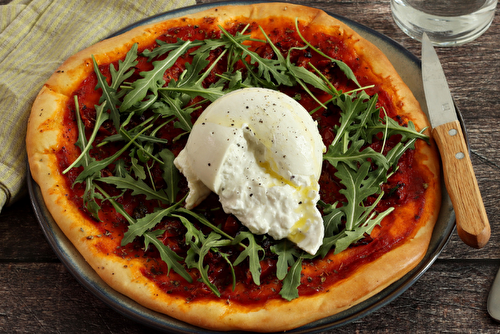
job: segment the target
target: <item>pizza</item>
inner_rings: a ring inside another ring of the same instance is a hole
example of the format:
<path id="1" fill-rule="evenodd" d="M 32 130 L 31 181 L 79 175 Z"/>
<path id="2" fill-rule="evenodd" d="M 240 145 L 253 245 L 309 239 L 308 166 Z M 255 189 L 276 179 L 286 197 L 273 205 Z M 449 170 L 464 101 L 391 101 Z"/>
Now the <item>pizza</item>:
<path id="1" fill-rule="evenodd" d="M 426 118 L 413 94 L 381 51 L 340 21 L 317 9 L 290 4 L 271 3 L 252 5 L 219 6 L 192 14 L 138 27 L 87 48 L 66 60 L 44 85 L 33 104 L 26 139 L 31 174 L 41 190 L 46 205 L 57 224 L 99 276 L 114 289 L 148 308 L 196 326 L 213 330 L 239 330 L 265 332 L 289 330 L 338 313 L 375 295 L 413 269 L 426 253 L 440 206 L 439 162 Z"/>

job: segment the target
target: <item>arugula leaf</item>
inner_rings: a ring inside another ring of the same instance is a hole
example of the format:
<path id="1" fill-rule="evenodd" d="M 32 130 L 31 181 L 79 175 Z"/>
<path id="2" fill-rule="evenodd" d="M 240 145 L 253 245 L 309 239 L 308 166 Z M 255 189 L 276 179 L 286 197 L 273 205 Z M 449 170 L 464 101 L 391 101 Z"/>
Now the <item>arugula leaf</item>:
<path id="1" fill-rule="evenodd" d="M 231 262 L 229 258 L 229 254 L 227 253 L 222 252 L 220 249 L 212 249 L 215 251 L 226 261 L 231 271 L 232 281 L 233 282 L 232 289 L 234 291 L 236 287 L 236 276 L 234 268 L 234 266 Z"/>
<path id="2" fill-rule="evenodd" d="M 341 227 L 342 222 L 342 218 L 344 217 L 343 211 L 336 207 L 337 203 L 337 201 L 335 204 L 331 205 L 331 209 L 329 210 L 323 210 L 326 214 L 323 218 L 324 225 L 325 229 L 325 235 L 330 236 L 328 235 L 333 235 L 339 232 Z"/>
<path id="3" fill-rule="evenodd" d="M 80 148 L 81 152 L 80 156 L 67 168 L 63 172 L 63 174 L 67 173 L 71 168 L 80 166 L 87 167 L 92 161 L 96 160 L 90 156 L 89 152 L 92 142 L 95 137 L 97 133 L 97 129 L 95 127 L 90 139 L 91 139 L 90 144 L 85 135 L 85 127 L 81 118 L 79 105 L 78 98 L 75 94 L 74 101 L 76 110 L 75 111 L 77 123 L 78 133 L 78 137 L 75 145 Z M 98 111 L 96 111 L 96 115 L 100 115 Z M 101 108 L 101 114 L 103 109 Z"/>
<path id="4" fill-rule="evenodd" d="M 151 93 L 153 94 L 147 94 L 145 98 L 142 100 L 137 102 L 130 107 L 127 111 L 129 113 L 133 113 L 137 115 L 141 115 L 155 103 L 158 97 L 156 93 Z"/>
<path id="5" fill-rule="evenodd" d="M 75 94 L 74 99 L 78 133 L 78 138 L 75 144 L 77 146 L 81 149 L 81 155 L 62 173 L 65 174 L 72 168 L 81 166 L 87 168 L 92 163 L 96 160 L 90 156 L 89 151 L 92 143 L 95 138 L 97 130 L 93 132 L 88 142 L 85 136 L 85 128 L 81 118 L 78 100 L 77 96 Z M 85 182 L 85 188 L 83 196 L 83 201 L 86 208 L 93 218 L 100 221 L 98 212 L 101 210 L 100 206 L 94 199 L 99 198 L 99 194 L 95 192 L 94 179 L 99 176 L 98 172 L 93 174 L 90 174 L 80 182 Z M 97 116 L 96 125 L 100 126 L 108 118 L 103 115 L 103 107 L 97 109 Z"/>
<path id="6" fill-rule="evenodd" d="M 253 280 L 256 285 L 260 285 L 260 277 L 261 271 L 259 251 L 265 255 L 265 251 L 261 246 L 257 244 L 253 234 L 249 232 L 240 232 L 235 238 L 232 242 L 233 245 L 240 244 L 244 239 L 248 240 L 248 246 L 242 251 L 232 265 L 236 266 L 248 257 L 249 261 L 249 267 Z"/>
<path id="7" fill-rule="evenodd" d="M 330 145 L 328 151 L 323 157 L 326 160 L 335 167 L 338 167 L 339 162 L 342 162 L 346 164 L 352 169 L 357 169 L 357 165 L 370 159 L 379 166 L 387 169 L 389 168 L 387 160 L 385 156 L 369 147 L 362 149 L 362 148 L 365 143 L 362 139 L 354 142 L 350 143 L 350 147 L 344 152 L 342 142 L 334 146 Z"/>
<path id="8" fill-rule="evenodd" d="M 162 175 L 167 185 L 167 190 L 166 194 L 169 202 L 171 204 L 175 202 L 178 192 L 179 192 L 178 183 L 180 179 L 180 174 L 173 162 L 175 158 L 174 154 L 168 149 L 164 149 L 158 153 L 163 161 L 162 169 L 163 171 Z"/>
<path id="9" fill-rule="evenodd" d="M 141 234 L 144 237 L 145 249 L 147 249 L 151 243 L 156 247 L 160 254 L 161 259 L 166 263 L 169 271 L 172 267 L 176 273 L 177 273 L 189 282 L 192 282 L 192 278 L 182 265 L 183 264 L 178 263 L 184 259 L 178 255 L 168 247 L 158 240 L 157 237 L 165 232 L 164 230 L 154 230 L 156 231 L 145 232 Z M 117 202 L 106 193 L 103 189 L 98 186 L 96 186 L 110 202 L 117 212 L 121 214 L 129 223 L 129 232 L 131 227 L 139 225 L 136 224 L 144 224 L 145 217 L 142 219 L 137 221 L 130 216 L 124 209 L 122 205 Z M 132 240 L 128 241 L 123 237 L 121 244 L 123 246 L 127 244 Z"/>
<path id="10" fill-rule="evenodd" d="M 281 290 L 279 294 L 285 299 L 289 301 L 299 297 L 298 290 L 298 286 L 300 285 L 300 281 L 302 268 L 302 258 L 299 258 L 290 268 L 284 280 L 283 281 L 283 285 Z"/>
<path id="11" fill-rule="evenodd" d="M 167 265 L 168 270 L 167 275 L 170 271 L 172 269 L 189 283 L 193 282 L 192 278 L 180 262 L 184 260 L 184 259 L 160 241 L 157 237 L 165 232 L 164 230 L 157 230 L 153 231 L 144 233 L 144 237 L 145 249 L 147 249 L 151 243 L 153 244 L 159 252 L 161 258 Z"/>
<path id="12" fill-rule="evenodd" d="M 153 62 L 153 70 L 145 72 L 141 72 L 140 75 L 144 77 L 137 80 L 132 83 L 132 90 L 126 94 L 120 107 L 120 111 L 126 111 L 135 104 L 143 100 L 149 90 L 156 96 L 158 88 L 163 85 L 163 76 L 166 70 L 172 66 L 180 56 L 184 54 L 191 46 L 191 41 L 186 41 L 179 47 L 171 51 L 167 57 L 163 60 Z"/>
<path id="13" fill-rule="evenodd" d="M 271 82 L 272 79 L 274 79 L 278 85 L 292 86 L 293 83 L 285 72 L 286 67 L 278 60 L 268 59 L 263 58 L 259 56 L 256 52 L 249 50 L 249 46 L 244 44 L 240 44 L 230 33 L 226 31 L 223 27 L 219 26 L 219 28 L 222 32 L 232 43 L 236 53 L 241 54 L 240 59 L 244 59 L 246 56 L 250 56 L 251 62 L 257 64 L 258 76 L 264 78 L 267 82 Z"/>
<path id="14" fill-rule="evenodd" d="M 89 164 L 78 176 L 74 182 L 81 182 L 87 177 L 101 170 L 106 167 L 119 157 L 122 153 L 126 151 L 131 144 L 137 139 L 137 137 L 152 126 L 147 126 L 149 127 L 144 128 L 141 132 L 132 138 L 130 142 L 129 142 L 118 151 L 114 154 L 102 160 L 94 161 Z"/>
<path id="15" fill-rule="evenodd" d="M 107 82 L 105 77 L 100 71 L 97 62 L 92 54 L 92 59 L 94 68 L 94 72 L 95 72 L 97 76 L 98 82 L 95 88 L 96 90 L 100 88 L 102 89 L 102 94 L 99 103 L 106 103 L 110 111 L 110 117 L 116 129 L 118 130 L 120 123 L 120 115 L 117 106 L 119 104 L 119 100 L 116 96 L 116 89 L 110 87 Z M 114 65 L 109 65 L 112 67 Z"/>
<path id="16" fill-rule="evenodd" d="M 78 103 L 74 102 L 77 107 L 77 112 L 78 116 L 77 119 L 79 131 L 79 136 L 76 145 L 81 148 L 81 153 L 77 159 L 67 168 L 63 171 L 63 175 L 64 174 L 74 167 L 82 166 L 87 167 L 91 164 L 95 162 L 95 159 L 92 159 L 88 153 L 91 148 L 99 129 L 109 116 L 107 113 L 103 112 L 105 107 L 105 102 L 103 105 L 96 107 L 96 119 L 94 129 L 88 141 L 85 137 L 85 129 L 80 117 Z M 77 101 L 76 95 L 74 100 Z M 85 161 L 81 161 L 83 158 Z"/>
<path id="17" fill-rule="evenodd" d="M 290 63 L 289 57 L 287 57 L 287 66 L 290 72 L 294 77 L 296 81 L 318 104 L 320 106 L 326 109 L 326 107 L 321 101 L 317 99 L 315 94 L 310 91 L 306 84 L 307 83 L 311 85 L 316 88 L 322 89 L 326 92 L 329 92 L 329 88 L 324 84 L 322 80 L 315 75 L 304 67 L 296 66 Z"/>
<path id="18" fill-rule="evenodd" d="M 131 157 L 134 157 L 137 150 L 138 159 L 145 163 L 150 158 L 160 163 L 160 160 L 152 154 L 153 148 L 153 143 L 167 143 L 168 141 L 160 138 L 156 138 L 155 135 L 158 130 L 166 124 L 163 124 L 159 126 L 148 135 L 143 134 L 146 129 L 144 128 L 148 123 L 150 124 L 148 128 L 152 127 L 154 122 L 158 119 L 158 115 L 150 117 L 130 130 L 125 130 L 131 118 L 135 114 L 130 113 L 119 129 L 119 133 L 117 134 L 106 137 L 104 141 L 98 146 L 102 146 L 111 142 L 122 141 L 124 140 L 132 143 L 139 150 L 132 149 Z M 131 140 L 134 135 L 137 140 Z M 145 142 L 143 147 L 143 142 Z"/>
<path id="19" fill-rule="evenodd" d="M 277 268 L 276 275 L 279 280 L 283 280 L 286 276 L 290 267 L 294 265 L 296 262 L 295 258 L 299 257 L 304 253 L 298 249 L 295 244 L 287 239 L 284 239 L 279 242 L 271 247 L 272 252 L 278 255 Z"/>
<path id="20" fill-rule="evenodd" d="M 254 85 L 250 79 L 251 78 L 247 77 L 243 80 L 242 72 L 239 70 L 232 73 L 226 72 L 220 75 L 217 75 L 222 79 L 217 82 L 217 84 L 223 85 L 227 83 L 228 91 L 231 91 L 239 89 L 244 88 L 254 87 Z"/>
<path id="21" fill-rule="evenodd" d="M 316 97 L 307 87 L 305 83 L 312 85 L 314 87 L 324 91 L 325 92 L 333 95 L 330 86 L 328 86 L 323 78 L 316 75 L 302 66 L 297 66 L 291 63 L 291 55 L 294 50 L 304 50 L 308 47 L 296 47 L 289 50 L 286 60 L 286 65 L 293 77 L 314 100 L 322 107 L 327 108 Z M 333 93 L 338 94 L 337 91 Z"/>
<path id="22" fill-rule="evenodd" d="M 123 81 L 130 77 L 134 72 L 134 68 L 137 64 L 137 51 L 138 45 L 136 42 L 129 51 L 123 61 L 119 60 L 118 65 L 118 70 L 110 63 L 111 85 L 108 85 L 106 78 L 100 71 L 97 63 L 93 55 L 92 56 L 94 71 L 97 76 L 98 82 L 95 89 L 102 88 L 102 94 L 99 101 L 99 105 L 106 102 L 110 113 L 110 117 L 117 131 L 120 126 L 120 114 L 117 106 L 120 104 L 117 93 L 117 89 Z"/>
<path id="23" fill-rule="evenodd" d="M 394 169 L 395 167 L 396 169 L 399 158 L 409 149 L 414 149 L 414 145 L 417 138 L 412 138 L 412 139 L 408 141 L 403 145 L 401 142 L 396 145 L 387 155 L 389 163 Z M 426 130 L 426 128 L 425 127 L 422 131 L 422 132 Z"/>
<path id="24" fill-rule="evenodd" d="M 196 83 L 199 79 L 201 72 L 209 65 L 210 61 L 207 59 L 209 55 L 208 51 L 204 51 L 204 48 L 199 48 L 191 54 L 195 55 L 191 63 L 185 63 L 185 70 L 179 81 L 177 86 L 180 87 Z M 209 71 L 204 71 L 204 73 L 209 73 Z"/>
<path id="25" fill-rule="evenodd" d="M 160 40 L 156 40 L 158 46 L 152 50 L 146 49 L 141 53 L 150 61 L 156 57 L 163 55 L 166 53 L 173 51 L 180 48 L 185 44 L 184 40 L 178 38 L 176 43 L 171 43 Z M 201 46 L 205 43 L 202 41 L 194 41 L 191 43 L 191 47 Z"/>
<path id="26" fill-rule="evenodd" d="M 145 195 L 147 200 L 158 200 L 164 203 L 170 203 L 169 199 L 163 190 L 155 191 L 143 181 L 134 179 L 130 174 L 126 174 L 125 177 L 119 177 L 111 176 L 99 178 L 96 180 L 109 184 L 114 184 L 118 189 L 132 190 L 131 195 L 135 196 L 138 195 Z"/>
<path id="27" fill-rule="evenodd" d="M 137 57 L 137 43 L 135 43 L 127 54 L 124 61 L 118 60 L 118 70 L 116 70 L 113 64 L 109 65 L 111 76 L 111 85 L 108 85 L 106 78 L 101 72 L 97 63 L 93 55 L 92 56 L 92 62 L 94 66 L 94 71 L 97 76 L 97 84 L 95 89 L 102 88 L 102 94 L 99 103 L 107 103 L 107 107 L 110 112 L 110 117 L 116 130 L 118 130 L 120 126 L 120 113 L 117 106 L 120 104 L 116 91 L 120 84 L 134 73 L 134 66 L 138 64 Z"/>
<path id="28" fill-rule="evenodd" d="M 208 273 L 209 269 L 209 265 L 204 265 L 204 261 L 205 257 L 212 248 L 216 248 L 230 245 L 231 241 L 224 239 L 220 240 L 221 237 L 222 236 L 212 231 L 205 240 L 204 236 L 201 242 L 201 246 L 190 241 L 191 247 L 188 251 L 188 254 L 185 261 L 189 268 L 196 268 L 200 273 L 202 282 L 209 287 L 216 296 L 220 297 L 220 293 L 216 286 L 210 281 Z"/>
<path id="29" fill-rule="evenodd" d="M 125 210 L 121 204 L 119 203 L 102 189 L 102 188 L 97 185 L 94 186 L 104 195 L 104 198 L 110 202 L 117 213 L 121 214 L 128 222 L 131 226 L 132 225 L 136 223 L 135 219 L 130 216 Z"/>
<path id="30" fill-rule="evenodd" d="M 377 131 L 371 133 L 365 130 L 371 125 L 377 125 L 380 121 L 380 111 L 376 106 L 378 99 L 378 94 L 370 97 L 364 90 L 350 94 L 346 94 L 345 99 L 337 100 L 341 107 L 348 109 L 352 107 L 357 115 L 354 121 L 346 127 L 345 131 L 349 133 L 352 142 L 361 139 L 367 141 L 365 142 L 372 143 L 373 136 L 377 135 Z M 385 138 L 387 138 L 387 132 L 381 131 L 385 134 Z"/>
<path id="31" fill-rule="evenodd" d="M 137 150 L 137 155 L 139 159 L 142 163 L 146 163 L 148 162 L 150 158 L 157 159 L 153 154 L 153 148 L 154 150 L 153 144 L 149 142 L 145 144 Z"/>
<path id="32" fill-rule="evenodd" d="M 296 18 L 295 22 L 296 30 L 299 36 L 306 45 L 319 54 L 328 59 L 332 62 L 336 64 L 347 77 L 349 79 L 353 81 L 358 87 L 362 87 L 361 86 L 357 80 L 357 79 L 352 70 L 348 65 L 341 61 L 330 57 L 321 51 L 310 44 L 308 40 L 303 37 L 300 31 L 298 23 L 298 18 Z"/>
<path id="33" fill-rule="evenodd" d="M 129 156 L 133 157 L 137 151 L 137 156 L 141 162 L 147 162 L 151 158 L 160 163 L 162 162 L 152 154 L 153 147 L 151 142 L 147 142 L 145 146 L 142 146 L 139 142 L 138 144 L 139 138 L 144 137 L 142 134 L 147 130 L 153 126 L 153 124 L 151 124 L 145 128 L 144 128 L 138 133 L 134 135 L 132 134 L 123 127 L 120 128 L 120 134 L 125 140 L 134 145 L 138 149 L 132 149 L 133 154 Z M 154 118 L 149 118 L 151 119 L 145 121 L 144 123 L 147 123 Z M 142 123 L 141 125 L 136 128 L 142 128 Z M 134 139 L 131 137 L 134 136 Z"/>
<path id="34" fill-rule="evenodd" d="M 110 65 L 111 83 L 112 81 L 111 88 L 116 90 L 126 80 L 134 73 L 135 67 L 138 63 L 137 57 L 138 43 L 134 43 L 129 51 L 128 51 L 124 60 L 118 60 L 118 71 L 114 66 Z"/>
<path id="35" fill-rule="evenodd" d="M 392 207 L 381 213 L 377 214 L 374 211 L 376 204 L 379 202 L 383 195 L 383 192 L 378 198 L 376 202 L 369 208 L 367 208 L 364 217 L 360 218 L 357 223 L 356 229 L 351 230 L 344 230 L 343 233 L 338 235 L 335 241 L 335 254 L 337 254 L 348 248 L 351 244 L 356 242 L 365 237 L 365 234 L 370 235 L 372 231 L 375 226 L 380 224 L 382 220 L 395 209 Z"/>
<path id="36" fill-rule="evenodd" d="M 150 135 L 141 135 L 139 136 L 138 136 L 137 140 L 141 142 L 147 142 L 159 144 L 163 144 L 163 145 L 168 143 L 168 140 L 160 138 L 155 137 Z M 124 140 L 123 135 L 121 134 L 115 134 L 104 138 L 106 139 L 97 146 L 101 146 L 110 143 Z"/>
<path id="37" fill-rule="evenodd" d="M 229 235 L 214 225 L 204 217 L 199 215 L 192 211 L 184 208 L 176 208 L 175 212 L 187 214 L 196 219 L 201 223 L 217 233 L 232 241 L 234 238 Z M 246 247 L 246 245 L 240 243 L 241 246 Z"/>
<path id="38" fill-rule="evenodd" d="M 134 224 L 129 226 L 128 230 L 124 234 L 121 244 L 123 246 L 133 241 L 136 237 L 141 236 L 148 230 L 154 228 L 157 224 L 161 222 L 163 218 L 169 216 L 176 208 L 180 204 L 177 204 L 164 209 L 158 208 L 153 212 L 145 215 L 143 218 L 137 220 Z"/>
<path id="39" fill-rule="evenodd" d="M 146 175 L 145 171 L 144 166 L 139 163 L 139 159 L 136 156 L 137 149 L 132 149 L 129 155 L 131 159 L 130 160 L 130 168 L 133 173 L 138 180 L 144 180 L 146 179 Z"/>
<path id="40" fill-rule="evenodd" d="M 93 181 L 93 177 L 88 177 L 85 181 L 85 188 L 83 197 L 83 201 L 86 208 L 92 216 L 92 217 L 100 222 L 99 213 L 101 209 L 100 205 L 94 200 L 97 198 L 101 198 L 99 193 L 95 192 L 95 187 Z"/>
<path id="41" fill-rule="evenodd" d="M 188 219 L 183 216 L 175 214 L 172 214 L 172 217 L 174 217 L 178 218 L 187 230 L 187 232 L 185 235 L 186 244 L 190 243 L 191 242 L 195 244 L 199 244 L 204 237 L 203 233 L 194 226 Z"/>
<path id="42" fill-rule="evenodd" d="M 382 132 L 387 131 L 387 136 L 390 136 L 398 134 L 402 136 L 401 141 L 404 142 L 414 138 L 417 139 L 421 139 L 429 143 L 429 138 L 426 134 L 425 136 L 421 131 L 417 131 L 413 123 L 414 122 L 409 121 L 407 126 L 401 126 L 393 119 L 385 116 L 384 120 L 386 123 L 384 124 L 380 122 L 368 124 L 367 129 L 367 137 L 372 138 L 378 133 Z"/>
<path id="43" fill-rule="evenodd" d="M 186 68 L 177 81 L 171 80 L 167 87 L 162 87 L 160 91 L 161 95 L 168 106 L 166 113 L 163 111 L 162 113 L 168 114 L 168 110 L 179 119 L 180 123 L 176 122 L 176 126 L 181 128 L 190 133 L 192 126 L 189 114 L 196 109 L 191 108 L 181 109 L 192 98 L 199 96 L 203 96 L 213 101 L 221 96 L 222 87 L 213 86 L 207 90 L 203 85 L 203 82 L 218 62 L 224 55 L 226 51 L 222 52 L 215 61 L 211 64 L 209 68 L 205 69 L 210 62 L 208 60 L 210 48 L 200 48 L 191 54 L 195 55 L 191 64 L 186 63 Z M 160 110 L 165 110 L 165 107 L 161 108 L 155 107 Z M 203 74 L 199 74 L 203 71 Z"/>
<path id="44" fill-rule="evenodd" d="M 173 115 L 178 119 L 174 124 L 174 126 L 188 132 L 192 130 L 193 125 L 191 121 L 191 117 L 190 114 L 195 110 L 192 108 L 182 108 L 182 102 L 178 99 L 173 99 L 165 92 L 161 90 L 160 95 L 162 96 L 162 100 L 165 104 L 166 110 L 168 110 L 168 114 L 163 114 L 166 116 Z"/>
<path id="45" fill-rule="evenodd" d="M 192 98 L 200 96 L 209 100 L 213 102 L 220 97 L 228 93 L 223 91 L 223 87 L 217 86 L 203 87 L 201 81 L 191 85 L 186 85 L 178 87 L 174 80 L 171 80 L 168 86 L 157 89 L 161 92 L 163 91 L 168 92 L 176 92 L 186 94 Z"/>
<path id="46" fill-rule="evenodd" d="M 350 168 L 343 164 L 338 165 L 338 171 L 335 175 L 341 179 L 340 183 L 344 184 L 345 188 L 340 190 L 339 192 L 345 195 L 347 199 L 347 205 L 342 206 L 342 211 L 344 211 L 346 218 L 346 230 L 351 231 L 355 226 L 354 221 L 366 210 L 363 204 L 365 199 L 379 191 L 378 184 L 371 183 L 371 176 L 369 172 L 371 165 L 368 161 L 361 165 L 357 171 Z"/>
<path id="47" fill-rule="evenodd" d="M 359 116 L 367 114 L 369 115 L 375 111 L 371 106 L 374 104 L 370 102 L 370 97 L 363 91 L 359 94 L 342 94 L 335 100 L 335 104 L 341 108 L 340 119 L 341 124 L 336 129 L 337 133 L 331 146 L 335 146 L 343 137 L 344 133 L 351 135 L 350 131 L 354 129 L 356 132 L 354 135 L 354 139 L 358 139 L 358 136 L 363 134 L 357 130 L 363 127 L 363 123 L 357 122 L 360 119 L 366 120 L 367 119 Z M 376 97 L 372 97 L 372 99 L 376 99 Z"/>
<path id="48" fill-rule="evenodd" d="M 185 235 L 186 244 L 190 244 L 194 251 L 188 251 L 188 256 L 185 261 L 189 268 L 194 268 L 203 267 L 203 261 L 204 257 L 202 253 L 206 251 L 200 245 L 211 242 L 211 238 L 205 238 L 205 235 L 199 230 L 186 218 L 180 215 L 172 214 L 172 216 L 180 219 L 182 223 L 186 228 L 187 232 Z M 233 290 L 235 289 L 236 283 L 236 279 L 234 267 L 229 258 L 229 255 L 221 251 L 216 247 L 227 246 L 231 242 L 228 240 L 221 240 L 208 246 L 211 248 L 209 249 L 220 254 L 222 258 L 224 258 L 228 265 L 231 271 L 233 283 Z M 207 276 L 204 278 L 208 282 L 207 286 L 211 286 Z M 214 233 L 213 237 L 218 239 L 217 234 Z"/>

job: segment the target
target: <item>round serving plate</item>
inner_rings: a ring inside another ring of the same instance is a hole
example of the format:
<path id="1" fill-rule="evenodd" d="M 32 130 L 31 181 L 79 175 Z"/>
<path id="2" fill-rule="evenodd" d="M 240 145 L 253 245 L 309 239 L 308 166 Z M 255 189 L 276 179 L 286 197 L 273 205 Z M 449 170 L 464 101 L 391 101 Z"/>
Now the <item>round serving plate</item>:
<path id="1" fill-rule="evenodd" d="M 61 261 L 79 282 L 107 305 L 123 315 L 152 328 L 171 333 L 209 334 L 214 332 L 193 326 L 165 315 L 146 308 L 109 287 L 95 272 L 58 227 L 44 203 L 40 189 L 29 174 L 28 181 L 28 188 L 34 210 L 41 227 L 48 241 Z M 437 222 L 426 254 L 422 260 L 414 269 L 385 289 L 369 299 L 342 312 L 287 332 L 288 333 L 309 333 L 323 331 L 344 325 L 361 318 L 389 303 L 409 288 L 424 274 L 437 258 L 447 243 L 455 227 L 455 216 L 451 202 L 443 184 L 442 204 Z M 427 111 L 422 83 L 421 68 L 420 60 L 402 46 L 388 37 L 354 21 L 332 13 L 328 14 L 344 22 L 365 38 L 373 43 L 387 56 L 402 78 L 412 91 L 426 113 Z M 140 21 L 117 32 L 112 36 L 120 34 L 135 27 L 185 15 L 224 5 L 243 5 L 261 3 L 261 1 L 229 1 L 191 6 L 163 13 Z M 460 113 L 458 113 L 462 126 L 465 130 Z"/>

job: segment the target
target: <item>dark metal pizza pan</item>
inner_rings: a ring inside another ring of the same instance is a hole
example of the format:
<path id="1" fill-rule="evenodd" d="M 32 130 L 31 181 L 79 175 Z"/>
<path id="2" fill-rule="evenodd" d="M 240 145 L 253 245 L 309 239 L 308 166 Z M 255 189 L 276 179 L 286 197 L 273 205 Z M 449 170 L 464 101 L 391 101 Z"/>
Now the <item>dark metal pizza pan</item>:
<path id="1" fill-rule="evenodd" d="M 86 288 L 106 304 L 123 315 L 138 322 L 155 329 L 171 333 L 184 333 L 209 334 L 215 332 L 199 328 L 143 307 L 134 301 L 110 288 L 94 271 L 59 228 L 45 206 L 40 189 L 33 179 L 28 174 L 28 187 L 31 200 L 36 216 L 48 241 L 61 261 L 76 279 Z M 432 265 L 446 245 L 455 228 L 455 216 L 450 199 L 442 183 L 443 192 L 441 210 L 426 255 L 417 266 L 403 277 L 376 295 L 357 305 L 345 311 L 287 332 L 292 333 L 311 333 L 333 329 L 359 319 L 384 306 L 399 296 L 417 281 Z M 422 83 L 420 60 L 397 42 L 365 26 L 341 16 L 329 12 L 328 14 L 344 22 L 374 44 L 385 53 L 396 69 L 422 106 L 423 111 L 427 112 Z M 191 6 L 160 14 L 140 21 L 114 34 L 119 34 L 138 26 L 189 14 L 223 5 L 263 3 L 259 1 L 243 1 L 239 2 L 229 1 Z M 466 134 L 464 123 L 460 113 L 458 112 L 461 123 Z"/>

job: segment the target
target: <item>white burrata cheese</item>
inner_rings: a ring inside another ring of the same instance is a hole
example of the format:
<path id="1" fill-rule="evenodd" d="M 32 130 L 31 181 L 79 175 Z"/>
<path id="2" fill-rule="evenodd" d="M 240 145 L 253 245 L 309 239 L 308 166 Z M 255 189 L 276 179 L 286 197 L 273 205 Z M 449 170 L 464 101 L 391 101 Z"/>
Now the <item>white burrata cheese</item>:
<path id="1" fill-rule="evenodd" d="M 220 201 L 225 212 L 233 214 L 254 234 L 268 234 L 276 239 L 288 238 L 309 253 L 315 254 L 322 243 L 324 232 L 322 217 L 316 206 L 319 196 L 319 180 L 325 148 L 315 122 L 304 108 L 297 101 L 282 93 L 264 88 L 248 88 L 232 92 L 214 101 L 200 116 L 194 125 L 185 148 L 179 154 L 174 163 L 187 179 L 190 192 L 186 200 L 186 208 L 192 208 L 199 204 L 212 191 L 219 195 Z"/>

